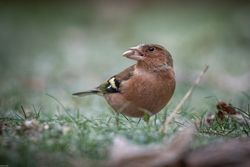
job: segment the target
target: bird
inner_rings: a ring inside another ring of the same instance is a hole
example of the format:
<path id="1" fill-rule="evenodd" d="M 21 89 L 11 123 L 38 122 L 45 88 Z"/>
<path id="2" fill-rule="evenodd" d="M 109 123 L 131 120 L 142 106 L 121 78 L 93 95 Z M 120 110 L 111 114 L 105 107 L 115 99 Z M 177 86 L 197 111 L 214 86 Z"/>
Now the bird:
<path id="1" fill-rule="evenodd" d="M 112 107 L 115 112 L 122 114 L 125 116 L 141 118 L 142 117 L 149 116 L 149 117 L 157 113 L 163 109 L 172 97 L 174 93 L 176 82 L 175 78 L 175 74 L 173 66 L 173 59 L 170 53 L 163 46 L 156 44 L 141 44 L 130 48 L 122 54 L 125 57 L 136 61 L 137 62 L 116 75 L 113 76 L 92 90 L 82 92 L 74 93 L 73 96 L 83 96 L 90 95 L 94 94 L 103 96 L 106 100 L 108 104 Z"/>

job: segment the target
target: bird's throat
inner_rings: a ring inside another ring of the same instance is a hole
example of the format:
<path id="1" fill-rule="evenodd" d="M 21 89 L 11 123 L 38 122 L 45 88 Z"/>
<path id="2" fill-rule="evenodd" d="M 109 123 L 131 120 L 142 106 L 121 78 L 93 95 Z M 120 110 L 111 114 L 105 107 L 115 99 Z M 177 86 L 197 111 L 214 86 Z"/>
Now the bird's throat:
<path id="1" fill-rule="evenodd" d="M 141 69 L 143 69 L 150 72 L 162 71 L 166 71 L 171 68 L 173 68 L 166 63 L 159 62 L 153 63 L 155 62 L 138 61 L 137 65 L 136 63 L 136 68 Z"/>

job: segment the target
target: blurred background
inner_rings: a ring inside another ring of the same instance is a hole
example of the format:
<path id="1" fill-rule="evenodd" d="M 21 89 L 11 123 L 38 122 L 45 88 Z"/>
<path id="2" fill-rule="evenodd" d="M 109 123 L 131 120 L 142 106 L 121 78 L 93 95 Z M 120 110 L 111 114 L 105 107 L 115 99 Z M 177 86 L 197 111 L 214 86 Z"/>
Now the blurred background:
<path id="1" fill-rule="evenodd" d="M 167 1 L 131 0 L 127 1 L 107 0 L 98 0 L 94 1 L 22 1 L 0 2 L 0 101 L 2 114 L 10 110 L 16 109 L 22 106 L 43 105 L 49 112 L 55 103 L 48 95 L 52 95 L 66 106 L 77 106 L 80 102 L 80 109 L 83 103 L 92 110 L 98 110 L 102 112 L 103 108 L 98 108 L 96 104 L 104 101 L 98 97 L 87 97 L 83 99 L 75 99 L 70 96 L 74 92 L 91 89 L 118 72 L 135 62 L 124 58 L 120 55 L 129 47 L 142 43 L 156 43 L 165 46 L 173 56 L 177 80 L 177 88 L 173 100 L 178 101 L 184 94 L 206 64 L 211 67 L 198 89 L 192 105 L 200 105 L 199 100 L 205 97 L 212 97 L 229 101 L 241 98 L 243 93 L 249 93 L 250 87 L 250 54 L 250 5 L 249 1 Z"/>

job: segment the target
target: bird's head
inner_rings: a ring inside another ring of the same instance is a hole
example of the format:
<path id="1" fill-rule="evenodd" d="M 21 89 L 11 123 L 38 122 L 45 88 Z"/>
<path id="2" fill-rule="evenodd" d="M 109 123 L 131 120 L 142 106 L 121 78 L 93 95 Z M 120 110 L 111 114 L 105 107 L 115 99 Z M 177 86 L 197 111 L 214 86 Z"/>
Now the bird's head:
<path id="1" fill-rule="evenodd" d="M 143 63 L 155 66 L 158 66 L 162 64 L 166 64 L 172 67 L 173 66 L 173 62 L 172 57 L 170 54 L 163 46 L 155 44 L 141 44 L 134 47 L 129 48 L 129 50 L 125 51 L 122 55 L 130 59 L 132 59 L 138 61 L 138 63 Z"/>

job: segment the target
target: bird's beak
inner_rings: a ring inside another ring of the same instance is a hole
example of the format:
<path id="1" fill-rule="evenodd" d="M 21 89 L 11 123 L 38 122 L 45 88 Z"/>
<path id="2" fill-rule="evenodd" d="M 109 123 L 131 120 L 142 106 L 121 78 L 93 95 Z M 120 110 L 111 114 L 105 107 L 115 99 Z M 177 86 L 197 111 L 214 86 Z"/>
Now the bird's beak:
<path id="1" fill-rule="evenodd" d="M 145 57 L 142 56 L 144 56 L 142 52 L 141 51 L 141 46 L 139 45 L 134 47 L 128 48 L 130 49 L 126 51 L 122 54 L 125 58 L 126 57 L 130 59 L 136 60 L 139 61 L 137 60 L 141 60 Z"/>

